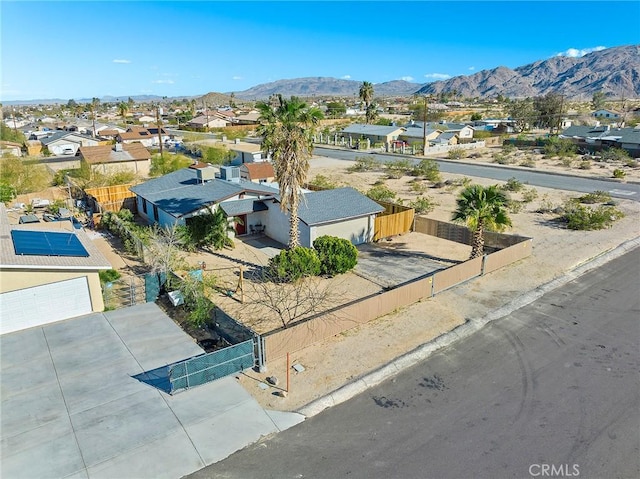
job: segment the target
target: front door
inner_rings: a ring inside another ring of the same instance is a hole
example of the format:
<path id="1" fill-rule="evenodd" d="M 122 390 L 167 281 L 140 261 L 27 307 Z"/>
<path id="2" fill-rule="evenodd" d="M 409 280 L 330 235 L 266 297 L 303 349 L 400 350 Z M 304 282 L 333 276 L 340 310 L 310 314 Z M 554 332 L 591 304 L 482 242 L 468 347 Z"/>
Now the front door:
<path id="1" fill-rule="evenodd" d="M 236 235 L 238 236 L 246 234 L 247 228 L 246 226 L 247 222 L 247 215 L 245 214 L 246 215 L 241 215 L 237 217 L 241 220 L 241 222 L 237 222 L 235 223 L 235 227 Z"/>

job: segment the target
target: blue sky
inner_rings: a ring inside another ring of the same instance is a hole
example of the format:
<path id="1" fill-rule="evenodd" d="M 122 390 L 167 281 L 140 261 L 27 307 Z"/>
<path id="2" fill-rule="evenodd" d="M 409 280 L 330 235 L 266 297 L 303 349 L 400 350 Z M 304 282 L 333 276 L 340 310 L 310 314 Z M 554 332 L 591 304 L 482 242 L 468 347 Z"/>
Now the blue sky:
<path id="1" fill-rule="evenodd" d="M 200 95 L 210 92 L 238 92 L 262 83 L 289 78 L 323 76 L 378 83 L 398 79 L 422 83 L 503 66 L 513 68 L 558 55 L 579 55 L 597 48 L 640 44 L 640 1 L 497 1 L 323 1 L 258 1 L 151 1 L 103 2 L 89 1 L 1 1 L 0 6 L 1 28 L 1 101 L 53 98 L 62 99 L 149 94 L 165 96 Z"/>

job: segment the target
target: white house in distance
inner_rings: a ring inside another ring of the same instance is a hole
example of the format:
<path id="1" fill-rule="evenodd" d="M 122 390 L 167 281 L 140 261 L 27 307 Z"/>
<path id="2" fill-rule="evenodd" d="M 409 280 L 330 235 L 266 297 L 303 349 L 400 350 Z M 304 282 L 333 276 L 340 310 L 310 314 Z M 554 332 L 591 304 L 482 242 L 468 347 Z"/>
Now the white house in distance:
<path id="1" fill-rule="evenodd" d="M 75 156 L 80 146 L 96 146 L 100 144 L 100 140 L 93 137 L 74 132 L 56 131 L 50 136 L 40 139 L 42 145 L 46 147 L 52 155 L 59 156 Z"/>
<path id="2" fill-rule="evenodd" d="M 611 110 L 605 109 L 601 109 L 594 111 L 592 114 L 593 117 L 597 118 L 616 119 L 620 118 L 621 114 L 619 112 Z"/>

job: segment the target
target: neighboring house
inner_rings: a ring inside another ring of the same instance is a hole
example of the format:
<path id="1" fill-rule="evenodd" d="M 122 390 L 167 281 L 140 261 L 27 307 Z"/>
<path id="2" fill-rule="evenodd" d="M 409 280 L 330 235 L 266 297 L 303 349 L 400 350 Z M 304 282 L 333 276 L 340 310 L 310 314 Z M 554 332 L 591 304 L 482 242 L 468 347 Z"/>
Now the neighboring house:
<path id="1" fill-rule="evenodd" d="M 266 162 L 261 162 L 245 163 L 240 166 L 240 178 L 248 181 L 260 183 L 270 183 L 274 181 L 275 177 L 274 169 L 272 163 L 264 161 Z"/>
<path id="2" fill-rule="evenodd" d="M 194 128 L 222 128 L 228 126 L 230 122 L 227 120 L 218 116 L 206 116 L 202 115 L 190 120 L 187 124 L 188 126 Z"/>
<path id="3" fill-rule="evenodd" d="M 141 123 L 148 123 L 155 122 L 156 120 L 155 116 L 143 115 L 137 118 L 137 120 Z"/>
<path id="4" fill-rule="evenodd" d="M 237 166 L 245 163 L 260 162 L 267 161 L 269 157 L 265 155 L 261 145 L 259 144 L 244 142 L 237 140 L 232 143 L 225 143 L 225 146 L 235 155 L 231 160 L 232 165 Z"/>
<path id="5" fill-rule="evenodd" d="M 57 222 L 53 224 L 39 224 L 9 225 L 5 206 L 0 203 L 0 273 L 2 277 L 0 284 L 0 334 L 7 333 L 104 310 L 101 286 L 98 273 L 102 270 L 111 269 L 111 265 L 82 230 L 64 229 L 68 222 Z"/>
<path id="6" fill-rule="evenodd" d="M 242 235 L 260 232 L 284 244 L 289 242 L 289 214 L 282 211 L 278 200 L 279 192 L 276 185 L 270 186 L 241 179 L 238 167 L 222 167 L 218 177 L 215 168 L 206 164 L 200 163 L 131 187 L 131 191 L 136 195 L 138 213 L 150 223 L 157 223 L 162 227 L 188 223 L 190 218 L 201 213 L 221 208 L 229 218 L 239 218 L 235 225 L 236 235 Z M 323 235 L 330 235 L 348 239 L 355 244 L 369 242 L 373 239 L 375 215 L 385 210 L 382 206 L 352 188 L 340 188 L 315 192 L 304 192 L 304 198 L 299 205 L 300 233 L 301 245 L 311 247 L 314 239 Z"/>
<path id="7" fill-rule="evenodd" d="M 579 147 L 593 151 L 597 151 L 606 148 L 620 148 L 625 150 L 633 157 L 640 157 L 640 127 L 612 128 L 607 125 L 602 126 L 572 126 L 562 131 L 558 137 L 572 140 Z"/>
<path id="8" fill-rule="evenodd" d="M 593 111 L 592 116 L 598 118 L 616 119 L 620 118 L 621 114 L 618 112 L 613 110 L 603 109 Z"/>
<path id="9" fill-rule="evenodd" d="M 249 113 L 237 115 L 235 119 L 237 124 L 242 125 L 255 125 L 259 124 L 260 114 L 259 112 L 249 112 Z"/>
<path id="10" fill-rule="evenodd" d="M 375 216 L 385 210 L 382 206 L 351 187 L 340 188 L 304 193 L 304 199 L 300 201 L 298 212 L 300 246 L 312 247 L 314 239 L 324 235 L 335 236 L 349 240 L 355 245 L 371 242 L 374 236 Z M 289 239 L 289 214 L 281 211 L 279 201 L 275 199 L 264 202 L 269 210 L 263 213 L 266 218 L 265 234 L 283 244 L 287 244 Z"/>
<path id="11" fill-rule="evenodd" d="M 432 141 L 433 145 L 455 145 L 459 144 L 458 132 L 453 131 L 445 131 Z"/>
<path id="12" fill-rule="evenodd" d="M 22 156 L 22 144 L 8 141 L 0 141 L 0 156 L 11 155 L 18 157 Z"/>
<path id="13" fill-rule="evenodd" d="M 125 144 L 118 143 L 114 145 L 108 145 L 88 147 L 80 147 L 80 153 L 81 161 L 86 162 L 92 170 L 104 174 L 110 174 L 124 170 L 128 170 L 141 177 L 148 177 L 151 163 L 151 155 L 144 145 L 139 143 Z"/>
<path id="14" fill-rule="evenodd" d="M 355 146 L 359 140 L 363 139 L 367 139 L 371 142 L 371 146 L 377 143 L 383 143 L 387 145 L 398 139 L 405 129 L 397 126 L 385 126 L 365 124 L 353 124 L 342 130 L 343 137 L 347 139 L 349 146 Z"/>
<path id="15" fill-rule="evenodd" d="M 403 132 L 399 135 L 398 140 L 411 145 L 422 145 L 424 138 L 423 124 L 416 123 L 405 128 Z M 429 145 L 438 138 L 443 132 L 441 129 L 433 129 L 428 123 L 426 133 L 426 140 Z"/>
<path id="16" fill-rule="evenodd" d="M 39 139 L 44 147 L 46 147 L 51 154 L 57 156 L 75 156 L 78 150 L 82 146 L 96 146 L 100 144 L 100 140 L 87 135 L 73 132 L 55 131 L 51 136 Z"/>
<path id="17" fill-rule="evenodd" d="M 146 128 L 137 126 L 128 129 L 126 132 L 120 133 L 116 136 L 116 141 L 120 143 L 129 144 L 136 142 L 140 143 L 147 147 L 159 146 L 160 140 L 158 136 L 158 128 Z M 170 139 L 170 135 L 163 129 L 161 131 L 161 138 L 163 143 Z"/>

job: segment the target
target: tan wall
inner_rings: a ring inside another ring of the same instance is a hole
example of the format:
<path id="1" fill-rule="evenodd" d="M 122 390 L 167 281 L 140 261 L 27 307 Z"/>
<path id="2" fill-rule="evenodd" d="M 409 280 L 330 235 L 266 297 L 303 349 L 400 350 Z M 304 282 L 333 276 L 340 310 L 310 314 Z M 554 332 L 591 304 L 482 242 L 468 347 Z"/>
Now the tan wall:
<path id="1" fill-rule="evenodd" d="M 269 362 L 301 349 L 352 328 L 443 291 L 455 285 L 493 271 L 531 255 L 532 251 L 532 242 L 530 238 L 516 237 L 521 241 L 497 252 L 467 261 L 438 272 L 431 276 L 421 278 L 393 289 L 361 299 L 328 314 L 323 314 L 316 317 L 264 335 L 265 360 Z M 460 232 L 456 228 L 466 228 L 433 220 L 421 222 L 422 229 L 443 233 L 447 235 L 459 236 Z M 455 227 L 447 230 L 446 225 Z M 508 238 L 502 238 L 506 243 Z"/>
<path id="2" fill-rule="evenodd" d="M 0 284 L 0 293 L 14 291 L 31 287 L 40 286 L 56 282 L 78 278 L 86 276 L 89 287 L 93 312 L 100 312 L 104 310 L 104 306 L 99 276 L 97 272 L 76 271 L 48 271 L 24 269 L 10 270 L 5 269 L 0 272 L 2 277 Z"/>
<path id="3" fill-rule="evenodd" d="M 92 170 L 99 173 L 107 175 L 114 174 L 123 171 L 129 171 L 140 177 L 148 177 L 149 175 L 151 160 L 141 160 L 137 161 L 132 161 L 113 163 L 109 163 L 95 164 L 91 166 Z"/>
<path id="4" fill-rule="evenodd" d="M 135 194 L 128 189 L 133 185 L 127 184 L 123 185 L 117 185 L 104 187 L 88 188 L 85 190 L 86 194 L 94 198 L 100 206 L 100 211 L 113 211 L 117 212 L 124 208 L 127 208 L 136 211 L 135 198 Z"/>

